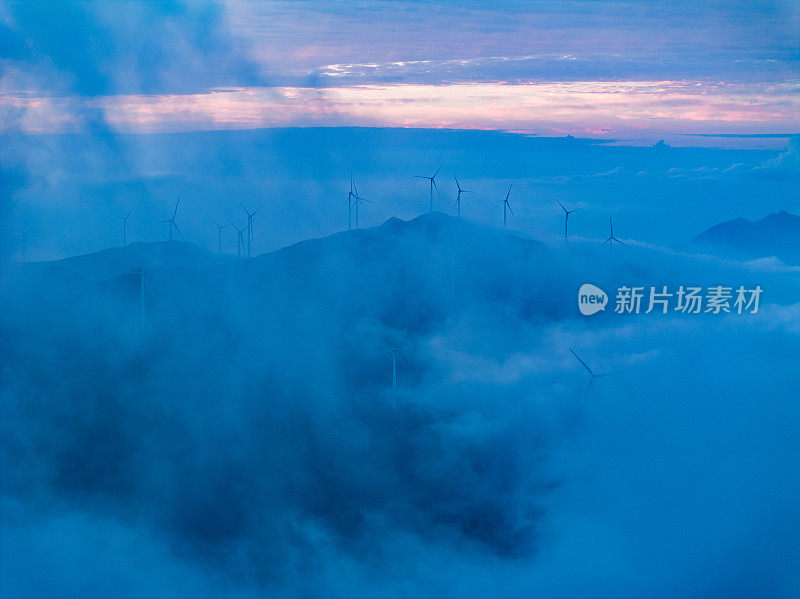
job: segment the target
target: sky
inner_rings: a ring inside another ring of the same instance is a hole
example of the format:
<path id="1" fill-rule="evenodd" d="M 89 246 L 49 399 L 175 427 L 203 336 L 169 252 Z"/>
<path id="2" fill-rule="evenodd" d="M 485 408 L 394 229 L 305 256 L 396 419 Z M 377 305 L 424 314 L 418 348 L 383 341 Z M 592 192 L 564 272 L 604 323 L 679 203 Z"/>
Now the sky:
<path id="1" fill-rule="evenodd" d="M 510 2 L 259 2 L 236 0 L 213 2 L 110 2 L 12 2 L 0 4 L 0 25 L 3 29 L 1 97 L 3 131 L 80 132 L 101 125 L 117 132 L 185 131 L 283 126 L 361 126 L 500 129 L 550 135 L 663 137 L 675 133 L 791 133 L 800 130 L 800 73 L 797 40 L 800 12 L 797 2 L 684 2 L 578 1 L 532 3 Z"/>

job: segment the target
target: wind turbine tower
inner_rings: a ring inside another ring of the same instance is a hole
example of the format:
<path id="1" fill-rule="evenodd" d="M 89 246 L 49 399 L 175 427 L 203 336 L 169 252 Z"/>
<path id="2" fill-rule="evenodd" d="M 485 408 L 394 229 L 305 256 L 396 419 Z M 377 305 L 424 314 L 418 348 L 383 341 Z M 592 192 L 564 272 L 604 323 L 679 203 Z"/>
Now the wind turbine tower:
<path id="1" fill-rule="evenodd" d="M 123 247 L 127 247 L 127 234 L 130 230 L 129 223 L 128 225 L 128 220 L 132 212 L 131 210 L 123 219 Z"/>
<path id="2" fill-rule="evenodd" d="M 347 195 L 348 213 L 348 231 L 352 230 L 352 215 L 353 201 L 357 196 L 357 191 L 354 182 L 352 173 L 351 172 L 350 185 L 350 190 Z"/>
<path id="3" fill-rule="evenodd" d="M 244 204 L 240 204 L 243 209 L 247 215 L 248 219 L 247 232 L 248 230 L 247 241 L 247 258 L 251 257 L 251 244 L 253 236 L 253 230 L 252 226 L 253 220 L 256 214 L 260 211 L 260 207 L 255 210 L 251 212 L 246 208 Z"/>
<path id="4" fill-rule="evenodd" d="M 175 221 L 176 216 L 180 200 L 180 197 L 178 197 L 173 214 L 171 218 L 160 221 L 162 223 L 169 223 L 169 241 L 172 242 L 173 238 L 173 229 L 177 232 L 180 237 L 183 238 L 183 236 L 178 227 Z"/>
<path id="5" fill-rule="evenodd" d="M 460 219 L 461 201 L 461 193 L 471 193 L 471 191 L 462 189 L 457 178 L 455 174 L 453 174 L 458 189 L 456 203 L 457 211 L 457 215 Z"/>
<path id="6" fill-rule="evenodd" d="M 568 240 L 568 221 L 569 215 L 575 211 L 575 209 L 571 210 L 567 210 L 561 202 L 557 199 L 556 201 L 565 213 L 565 225 L 564 234 L 565 246 Z"/>
<path id="7" fill-rule="evenodd" d="M 435 179 L 442 167 L 440 166 L 434 174 L 434 175 L 429 177 L 427 176 L 415 176 L 416 178 L 420 178 L 429 180 L 430 184 L 430 206 L 429 211 L 433 213 L 433 193 L 435 188 L 438 195 L 438 187 L 436 184 Z"/>
<path id="8" fill-rule="evenodd" d="M 216 221 L 213 217 L 209 217 L 211 221 L 215 224 L 218 229 L 218 254 L 221 254 L 221 233 L 223 229 L 232 223 L 221 224 Z"/>
<path id="9" fill-rule="evenodd" d="M 248 228 L 240 228 L 234 224 L 231 225 L 237 230 L 237 257 L 241 258 L 246 249 L 244 238 L 244 233 Z"/>

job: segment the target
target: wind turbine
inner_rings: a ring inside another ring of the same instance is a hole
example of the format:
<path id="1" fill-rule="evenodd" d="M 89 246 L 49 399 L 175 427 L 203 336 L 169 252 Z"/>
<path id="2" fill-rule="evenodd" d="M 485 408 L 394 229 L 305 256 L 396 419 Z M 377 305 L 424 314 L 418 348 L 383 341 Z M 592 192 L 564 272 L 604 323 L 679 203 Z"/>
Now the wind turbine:
<path id="1" fill-rule="evenodd" d="M 512 186 L 510 185 L 506 196 L 503 202 L 504 210 L 504 228 L 507 224 L 507 211 L 511 213 L 512 216 L 514 216 L 513 210 L 511 208 L 508 200 Z"/>
<path id="2" fill-rule="evenodd" d="M 435 188 L 438 194 L 439 192 L 438 187 L 435 182 L 435 179 L 442 167 L 441 165 L 434 174 L 434 175 L 430 177 L 426 176 L 414 176 L 417 178 L 421 178 L 426 179 L 430 181 L 430 212 L 433 212 L 433 193 Z"/>
<path id="3" fill-rule="evenodd" d="M 248 233 L 247 242 L 247 258 L 251 257 L 251 244 L 253 236 L 252 224 L 254 216 L 260 211 L 260 207 L 251 213 L 244 204 L 240 204 L 243 209 L 247 215 L 248 219 L 248 224 L 247 229 Z"/>
<path id="4" fill-rule="evenodd" d="M 169 223 L 169 241 L 172 242 L 173 238 L 172 234 L 173 228 L 183 239 L 183 236 L 178 227 L 175 221 L 176 216 L 180 200 L 180 197 L 178 197 L 172 217 L 172 218 L 160 221 L 162 223 Z"/>
<path id="5" fill-rule="evenodd" d="M 237 225 L 230 223 L 237 231 L 237 257 L 241 258 L 242 254 L 246 249 L 244 238 L 244 232 L 249 229 L 246 227 L 240 229 Z"/>
<path id="6" fill-rule="evenodd" d="M 128 219 L 132 213 L 132 211 L 128 211 L 130 212 L 123 218 L 123 247 L 127 246 L 127 234 L 130 230 L 128 223 Z"/>
<path id="7" fill-rule="evenodd" d="M 628 368 L 621 370 L 610 371 L 599 373 L 592 370 L 577 354 L 572 348 L 569 348 L 570 351 L 576 359 L 580 362 L 583 367 L 590 375 L 591 379 L 589 385 L 590 388 L 595 380 L 601 377 L 612 376 L 616 375 L 621 374 L 628 371 Z"/>
<path id="8" fill-rule="evenodd" d="M 460 217 L 461 201 L 461 193 L 471 193 L 471 191 L 460 188 L 460 185 L 455 174 L 453 174 L 458 190 L 456 202 L 457 212 L 457 216 Z"/>
<path id="9" fill-rule="evenodd" d="M 356 209 L 356 228 L 358 228 L 358 207 L 359 201 L 366 202 L 370 201 L 360 197 L 357 190 L 357 186 L 355 185 L 353 177 L 351 172 L 350 190 L 347 195 L 348 211 L 348 231 L 352 229 L 352 209 L 354 205 Z"/>
<path id="10" fill-rule="evenodd" d="M 567 243 L 568 235 L 568 221 L 569 215 L 575 211 L 575 209 L 571 210 L 567 210 L 561 202 L 557 199 L 555 199 L 564 212 L 565 214 L 565 244 Z"/>
<path id="11" fill-rule="evenodd" d="M 347 196 L 348 212 L 348 231 L 352 230 L 352 214 L 353 198 L 357 197 L 357 193 L 354 193 L 355 184 L 354 183 L 352 174 L 351 172 L 350 184 L 351 182 L 350 189 Z"/>
<path id="12" fill-rule="evenodd" d="M 571 347 L 569 350 L 573 355 L 587 371 L 593 379 L 601 375 L 595 373 L 577 354 Z"/>
<path id="13" fill-rule="evenodd" d="M 616 242 L 627 246 L 627 244 L 623 242 L 614 236 L 613 227 L 613 222 L 611 216 L 609 216 L 610 230 L 610 237 L 603 243 L 610 243 L 610 249 L 614 248 L 613 247 L 613 243 Z"/>
<path id="14" fill-rule="evenodd" d="M 591 378 L 589 385 L 590 387 L 594 383 L 595 379 L 596 379 L 603 375 L 594 372 L 577 354 L 571 347 L 569 350 L 573 355 L 580 363 L 584 368 L 590 374 Z"/>
<path id="15" fill-rule="evenodd" d="M 230 222 L 225 224 L 220 225 L 213 217 L 209 217 L 211 221 L 215 224 L 218 229 L 218 253 L 221 254 L 221 232 L 223 229 L 231 224 Z"/>

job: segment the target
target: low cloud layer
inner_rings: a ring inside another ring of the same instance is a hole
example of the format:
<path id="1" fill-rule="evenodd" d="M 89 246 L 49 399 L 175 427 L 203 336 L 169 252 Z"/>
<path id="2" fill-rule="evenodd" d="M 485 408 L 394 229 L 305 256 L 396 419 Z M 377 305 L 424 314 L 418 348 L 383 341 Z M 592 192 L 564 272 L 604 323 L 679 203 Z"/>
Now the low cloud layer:
<path id="1" fill-rule="evenodd" d="M 4 290 L 3 454 L 4 472 L 4 584 L 12 597 L 28 592 L 85 595 L 112 583 L 141 594 L 247 596 L 253 593 L 363 596 L 420 594 L 517 596 L 530 590 L 574 598 L 602 590 L 660 597 L 725 595 L 740 589 L 788 598 L 796 580 L 791 547 L 799 489 L 788 474 L 798 445 L 792 427 L 800 341 L 791 323 L 798 309 L 796 273 L 631 246 L 609 250 L 576 240 L 569 251 L 434 213 L 410 222 L 390 221 L 381 227 L 308 242 L 247 261 L 214 257 L 179 243 L 161 245 L 161 267 L 151 261 L 145 276 L 145 326 L 141 328 L 139 275 L 122 270 L 110 279 L 92 276 L 151 246 L 11 271 Z M 574 290 L 587 279 L 610 291 L 620 284 L 760 284 L 765 290 L 758 314 L 578 315 Z M 49 564 L 50 577 L 40 580 L 24 563 Z M 593 381 L 568 349 L 573 348 L 601 377 Z M 74 561 L 83 554 L 102 581 Z M 396 355 L 397 391 L 392 391 L 392 350 Z"/>

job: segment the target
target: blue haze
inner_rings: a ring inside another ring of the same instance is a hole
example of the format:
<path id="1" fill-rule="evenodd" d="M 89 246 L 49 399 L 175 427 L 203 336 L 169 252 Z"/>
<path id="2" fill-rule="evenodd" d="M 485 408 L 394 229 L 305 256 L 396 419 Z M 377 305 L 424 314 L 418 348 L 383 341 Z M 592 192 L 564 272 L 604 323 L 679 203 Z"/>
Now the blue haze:
<path id="1" fill-rule="evenodd" d="M 794 258 L 800 209 L 800 151 L 796 130 L 777 137 L 684 139 L 681 148 L 632 138 L 605 142 L 478 131 L 318 128 L 141 135 L 116 135 L 99 110 L 83 108 L 87 131 L 69 135 L 23 135 L 14 109 L 4 111 L 0 166 L 0 596 L 12 598 L 171 597 L 653 597 L 794 599 L 800 587 L 800 486 L 796 463 L 800 448 L 800 266 Z M 8 1 L 0 5 L 3 93 L 59 98 L 204 92 L 226 86 L 365 84 L 689 78 L 797 85 L 798 73 L 796 2 L 680 2 L 438 3 L 245 3 Z M 762 286 L 759 314 L 578 315 L 576 288 L 590 281 L 611 293 L 621 284 Z M 245 224 L 240 203 L 258 207 L 252 259 L 238 260 L 233 229 L 226 228 L 222 256 L 216 254 L 216 229 L 208 217 Z M 346 233 L 350 172 L 368 203 L 359 216 L 364 229 Z M 428 214 L 427 176 L 443 165 L 435 214 Z M 186 239 L 168 244 L 165 223 L 180 195 L 177 222 Z M 461 220 L 454 218 L 454 171 L 466 190 Z M 574 209 L 566 248 L 557 199 Z M 514 216 L 502 231 L 502 199 L 510 184 Z M 603 247 L 610 215 L 625 246 Z M 592 383 L 570 348 L 603 376 Z M 122 246 L 122 219 L 130 210 L 130 245 Z M 354 63 L 338 81 L 328 65 Z M 397 356 L 397 390 L 392 392 L 392 350 Z"/>
<path id="2" fill-rule="evenodd" d="M 513 229 L 545 239 L 556 239 L 561 231 L 561 215 L 556 200 L 579 209 L 571 218 L 572 234 L 588 238 L 606 238 L 608 215 L 614 216 L 620 237 L 663 246 L 687 241 L 719 221 L 742 217 L 755 219 L 780 210 L 799 211 L 800 152 L 796 140 L 768 138 L 781 144 L 778 149 L 736 149 L 677 147 L 635 147 L 568 138 L 539 138 L 498 132 L 389 129 L 311 128 L 140 135 L 117 135 L 100 131 L 90 135 L 6 136 L 3 146 L 3 260 L 21 259 L 22 230 L 28 233 L 30 259 L 53 259 L 122 244 L 122 218 L 131 210 L 132 240 L 151 241 L 167 239 L 167 226 L 157 222 L 169 218 L 179 195 L 182 199 L 177 221 L 187 239 L 208 248 L 216 247 L 216 229 L 209 217 L 243 226 L 247 223 L 239 203 L 263 207 L 254 224 L 254 252 L 258 253 L 347 228 L 346 198 L 351 171 L 361 194 L 372 202 L 359 211 L 362 225 L 376 225 L 392 217 L 410 218 L 428 209 L 428 184 L 414 175 L 430 175 L 444 164 L 438 182 L 441 195 L 435 198 L 436 209 L 455 215 L 455 174 L 470 193 L 463 196 L 463 216 L 472 222 L 502 224 L 502 201 L 509 184 L 513 184 L 510 202 L 517 216 L 509 222 Z M 224 231 L 225 252 L 236 253 L 236 232 L 230 227 Z"/>

